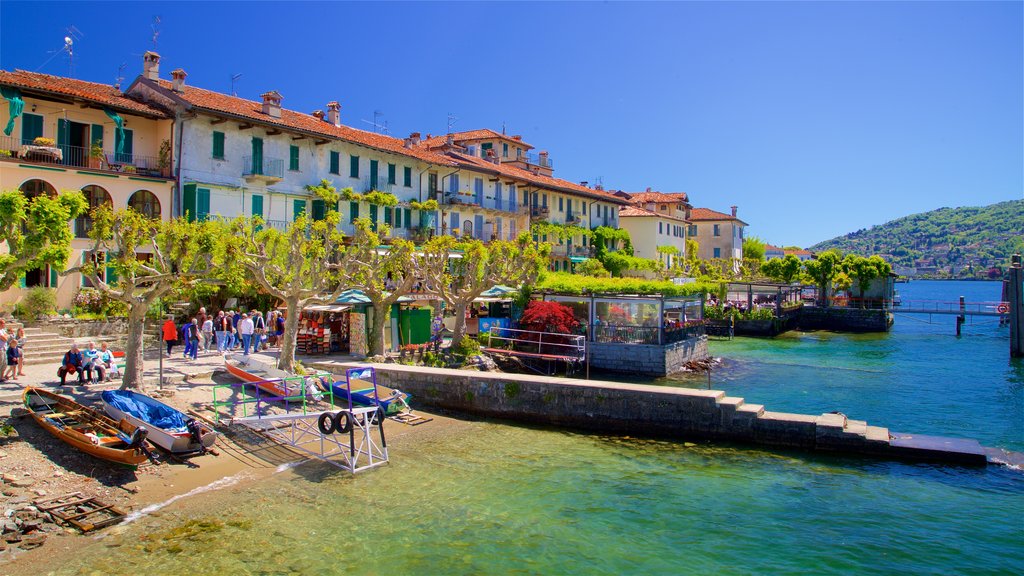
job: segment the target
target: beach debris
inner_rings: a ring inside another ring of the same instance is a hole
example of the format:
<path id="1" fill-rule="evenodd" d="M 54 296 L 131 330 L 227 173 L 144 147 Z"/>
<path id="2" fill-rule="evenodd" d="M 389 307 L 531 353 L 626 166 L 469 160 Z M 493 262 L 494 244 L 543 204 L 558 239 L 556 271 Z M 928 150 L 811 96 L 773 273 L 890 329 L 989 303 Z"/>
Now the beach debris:
<path id="1" fill-rule="evenodd" d="M 118 523 L 122 520 L 126 513 L 113 505 L 107 505 L 93 497 L 84 497 L 81 492 L 74 492 L 59 497 L 46 500 L 36 501 L 35 505 L 38 510 L 50 514 L 55 520 L 67 523 L 85 533 Z"/>

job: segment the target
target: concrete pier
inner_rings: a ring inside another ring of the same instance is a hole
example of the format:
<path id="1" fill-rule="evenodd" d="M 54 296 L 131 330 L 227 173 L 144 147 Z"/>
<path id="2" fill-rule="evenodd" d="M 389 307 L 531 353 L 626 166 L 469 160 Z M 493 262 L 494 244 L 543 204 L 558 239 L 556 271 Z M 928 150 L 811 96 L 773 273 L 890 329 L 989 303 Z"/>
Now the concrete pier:
<path id="1" fill-rule="evenodd" d="M 763 405 L 746 403 L 742 398 L 727 396 L 724 391 L 694 389 L 514 374 L 465 371 L 390 364 L 374 364 L 379 383 L 412 394 L 414 405 L 452 410 L 471 414 L 606 433 L 669 437 L 675 439 L 708 439 L 818 451 L 869 455 L 877 457 L 977 465 L 986 465 L 986 452 L 976 441 L 970 440 L 892 433 L 886 428 L 851 419 L 842 414 L 805 415 L 767 411 Z M 357 365 L 323 362 L 313 367 L 339 373 L 346 367 Z"/>

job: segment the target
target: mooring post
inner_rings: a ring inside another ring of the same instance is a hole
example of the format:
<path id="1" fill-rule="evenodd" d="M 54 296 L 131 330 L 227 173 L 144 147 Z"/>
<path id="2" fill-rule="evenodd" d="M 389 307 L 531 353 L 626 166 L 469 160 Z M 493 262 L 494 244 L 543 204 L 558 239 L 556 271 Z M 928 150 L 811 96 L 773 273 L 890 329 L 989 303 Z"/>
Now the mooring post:
<path id="1" fill-rule="evenodd" d="M 1010 318 L 1009 319 L 1011 357 L 1024 357 L 1024 271 L 1021 266 L 1021 254 L 1015 254 L 1012 258 L 1012 265 L 1009 271 L 1008 301 Z"/>
<path id="2" fill-rule="evenodd" d="M 956 319 L 956 334 L 958 337 L 961 336 L 961 328 L 965 321 L 965 297 L 960 295 L 959 300 L 959 309 L 960 313 Z"/>

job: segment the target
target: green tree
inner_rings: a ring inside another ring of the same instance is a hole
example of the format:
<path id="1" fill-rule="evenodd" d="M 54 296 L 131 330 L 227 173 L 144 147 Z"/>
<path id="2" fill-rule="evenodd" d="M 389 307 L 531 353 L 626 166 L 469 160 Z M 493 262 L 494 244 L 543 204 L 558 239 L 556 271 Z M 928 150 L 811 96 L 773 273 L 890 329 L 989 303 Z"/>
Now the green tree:
<path id="1" fill-rule="evenodd" d="M 460 243 L 448 236 L 434 238 L 422 247 L 422 252 L 418 257 L 421 273 L 428 283 L 428 289 L 439 296 L 455 312 L 455 322 L 451 346 L 458 349 L 466 333 L 465 314 L 472 302 L 484 292 L 500 284 L 516 287 L 533 284 L 541 271 L 547 267 L 550 246 L 547 242 L 536 246 L 527 234 L 522 234 L 514 241 L 493 241 L 486 245 L 478 239 Z"/>
<path id="2" fill-rule="evenodd" d="M 751 259 L 761 261 L 765 260 L 766 247 L 765 242 L 754 236 L 743 238 L 742 252 L 743 251 L 743 259 Z"/>
<path id="3" fill-rule="evenodd" d="M 863 257 L 851 254 L 846 256 L 842 262 L 842 269 L 858 287 L 862 308 L 865 293 L 875 279 L 887 276 L 891 273 L 891 267 L 884 259 L 877 255 L 869 257 Z"/>
<path id="4" fill-rule="evenodd" d="M 94 244 L 85 254 L 84 263 L 64 273 L 81 272 L 106 298 L 126 304 L 128 309 L 128 338 L 126 346 L 126 364 L 121 389 L 143 388 L 143 345 L 144 321 L 149 307 L 178 286 L 208 281 L 213 273 L 212 255 L 215 245 L 216 224 L 211 222 L 189 222 L 182 217 L 167 222 L 148 218 L 130 208 L 114 212 L 107 207 L 99 207 L 93 213 L 93 226 L 89 234 Z M 99 271 L 106 267 L 116 274 L 100 278 Z"/>
<path id="5" fill-rule="evenodd" d="M 761 273 L 772 279 L 789 285 L 799 278 L 802 268 L 802 262 L 794 255 L 790 254 L 782 258 L 773 258 L 766 261 L 761 265 Z"/>
<path id="6" fill-rule="evenodd" d="M 67 263 L 70 253 L 70 245 L 72 238 L 69 221 L 84 213 L 88 205 L 81 192 L 64 192 L 57 196 L 40 195 L 28 200 L 20 190 L 0 192 L 0 244 L 4 245 L 0 252 L 0 292 L 12 287 L 26 271 L 49 265 L 62 269 Z"/>
<path id="7" fill-rule="evenodd" d="M 818 288 L 819 303 L 823 308 L 828 306 L 833 283 L 837 275 L 842 272 L 842 256 L 838 251 L 828 250 L 817 255 L 815 259 L 804 261 L 804 268 Z"/>
<path id="8" fill-rule="evenodd" d="M 589 258 L 584 261 L 576 265 L 575 270 L 576 274 L 595 277 L 610 277 L 611 275 L 604 267 L 602 263 L 595 258 Z"/>
<path id="9" fill-rule="evenodd" d="M 306 305 L 333 303 L 348 286 L 355 269 L 355 254 L 344 247 L 344 236 L 338 229 L 340 216 L 337 210 L 338 192 L 328 180 L 306 188 L 327 206 L 324 218 L 318 221 L 302 214 L 283 231 L 265 226 L 259 217 L 251 219 L 240 217 L 226 224 L 217 252 L 218 273 L 227 280 L 237 281 L 239 274 L 246 275 L 262 289 L 285 304 L 285 326 L 277 368 L 290 372 L 294 371 L 294 359 L 300 313 Z"/>

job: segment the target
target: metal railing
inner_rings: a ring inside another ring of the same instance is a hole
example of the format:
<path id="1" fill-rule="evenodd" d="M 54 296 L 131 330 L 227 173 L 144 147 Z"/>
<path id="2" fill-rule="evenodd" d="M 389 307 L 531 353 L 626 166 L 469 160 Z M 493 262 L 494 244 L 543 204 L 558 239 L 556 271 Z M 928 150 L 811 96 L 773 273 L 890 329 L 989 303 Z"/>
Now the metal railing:
<path id="1" fill-rule="evenodd" d="M 500 349 L 529 354 L 547 355 L 580 360 L 585 359 L 585 339 L 583 335 L 543 332 L 492 326 L 488 334 L 488 343 L 487 348 Z"/>
<path id="2" fill-rule="evenodd" d="M 264 220 L 264 224 L 266 227 L 284 231 L 290 226 L 290 222 L 282 220 Z"/>
<path id="3" fill-rule="evenodd" d="M 127 173 L 133 173 L 150 176 L 162 176 L 164 171 L 158 157 L 129 153 L 117 153 L 107 150 L 102 151 L 100 155 L 94 155 L 91 148 L 67 145 L 55 146 L 39 146 L 16 137 L 0 136 L 0 160 L 9 159 L 36 164 L 79 167 L 89 169 Z"/>
<path id="4" fill-rule="evenodd" d="M 245 156 L 243 159 L 243 176 L 264 176 L 284 179 L 284 162 L 282 159 L 262 157 L 264 158 Z"/>
<path id="5" fill-rule="evenodd" d="M 532 153 L 525 153 L 518 159 L 529 164 L 553 169 L 553 162 L 550 156 L 546 157 Z"/>
<path id="6" fill-rule="evenodd" d="M 534 206 L 530 208 L 530 214 L 531 218 L 547 218 L 550 213 L 550 208 L 543 206 Z"/>
<path id="7" fill-rule="evenodd" d="M 655 326 L 638 326 L 634 325 L 618 326 L 597 325 L 593 326 L 591 340 L 598 343 L 613 343 L 650 345 L 669 344 L 704 335 L 705 331 L 704 322 L 700 320 L 686 322 L 681 325 L 662 328 Z"/>

